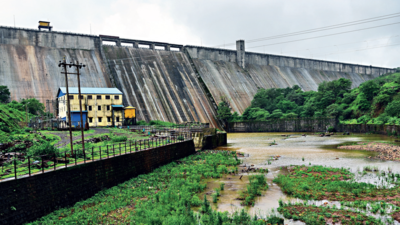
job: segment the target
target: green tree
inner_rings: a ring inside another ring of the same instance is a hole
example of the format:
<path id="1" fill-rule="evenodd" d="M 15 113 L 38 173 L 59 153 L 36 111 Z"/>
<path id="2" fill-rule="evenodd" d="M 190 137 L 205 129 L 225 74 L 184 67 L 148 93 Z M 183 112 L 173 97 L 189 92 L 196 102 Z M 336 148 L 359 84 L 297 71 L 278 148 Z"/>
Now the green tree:
<path id="1" fill-rule="evenodd" d="M 227 121 L 231 118 L 232 114 L 228 104 L 226 101 L 222 101 L 218 106 L 217 113 L 217 118 L 223 120 L 223 121 Z"/>
<path id="2" fill-rule="evenodd" d="M 0 86 L 0 103 L 8 103 L 10 100 L 10 92 L 7 86 Z"/>
<path id="3" fill-rule="evenodd" d="M 22 99 L 21 104 L 26 105 L 27 103 L 28 111 L 31 114 L 37 115 L 45 113 L 44 112 L 45 107 L 43 103 L 39 102 L 38 100 L 34 98 L 29 98 L 31 99 Z"/>
<path id="4" fill-rule="evenodd" d="M 388 104 L 385 110 L 385 113 L 390 116 L 395 117 L 399 117 L 400 115 L 400 100 L 395 100 L 397 101 L 393 101 Z"/>
<path id="5" fill-rule="evenodd" d="M 371 101 L 376 94 L 377 94 L 379 90 L 379 86 L 375 81 L 371 80 L 370 81 L 364 82 L 360 87 L 361 92 L 363 92 L 365 96 L 368 101 Z"/>

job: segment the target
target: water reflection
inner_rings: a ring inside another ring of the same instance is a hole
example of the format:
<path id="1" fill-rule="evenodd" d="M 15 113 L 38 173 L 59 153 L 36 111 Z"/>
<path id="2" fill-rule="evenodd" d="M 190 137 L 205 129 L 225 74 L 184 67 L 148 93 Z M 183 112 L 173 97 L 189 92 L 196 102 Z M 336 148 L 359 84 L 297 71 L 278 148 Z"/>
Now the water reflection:
<path id="1" fill-rule="evenodd" d="M 298 201 L 298 199 L 292 199 L 285 195 L 277 185 L 272 182 L 275 177 L 282 172 L 281 168 L 285 166 L 294 165 L 319 165 L 350 168 L 352 172 L 362 171 L 365 166 L 372 166 L 377 167 L 381 170 L 386 170 L 389 168 L 396 173 L 400 173 L 400 167 L 398 162 L 375 160 L 366 158 L 369 156 L 376 156 L 375 152 L 347 150 L 339 150 L 335 147 L 348 143 L 353 143 L 361 141 L 374 141 L 391 140 L 391 138 L 379 135 L 335 135 L 328 137 L 323 137 L 308 134 L 304 136 L 300 133 L 230 133 L 228 136 L 228 145 L 218 148 L 222 150 L 234 150 L 248 155 L 248 157 L 241 158 L 244 164 L 249 165 L 253 164 L 258 168 L 267 168 L 271 171 L 266 175 L 269 188 L 262 196 L 257 199 L 254 207 L 245 207 L 251 214 L 266 215 L 274 212 L 278 205 L 279 198 L 285 201 Z M 239 195 L 238 190 L 245 189 L 248 181 L 247 173 L 243 173 L 236 176 L 228 176 L 216 181 L 209 181 L 207 190 L 210 194 L 214 188 L 219 187 L 219 183 L 223 182 L 226 183 L 226 190 L 221 192 L 218 203 L 213 206 L 220 212 L 226 211 L 230 212 L 241 210 L 244 206 L 240 206 L 241 201 L 236 199 Z M 270 160 L 272 156 L 280 156 L 277 160 Z M 291 224 L 301 224 L 296 222 L 286 221 Z M 211 202 L 211 194 L 207 197 Z M 278 145 L 270 145 L 275 142 Z M 272 164 L 267 164 L 269 160 Z M 242 179 L 239 179 L 242 174 Z"/>

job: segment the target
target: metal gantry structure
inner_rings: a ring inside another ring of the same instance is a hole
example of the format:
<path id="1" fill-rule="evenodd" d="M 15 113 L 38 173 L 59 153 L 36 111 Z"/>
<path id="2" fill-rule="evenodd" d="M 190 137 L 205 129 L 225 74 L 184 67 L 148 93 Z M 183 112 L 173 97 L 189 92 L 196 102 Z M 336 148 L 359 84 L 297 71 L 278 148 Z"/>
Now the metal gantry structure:
<path id="1" fill-rule="evenodd" d="M 67 112 L 69 123 L 70 142 L 71 148 L 71 155 L 73 155 L 73 149 L 72 130 L 72 126 L 71 113 L 69 96 L 68 81 L 68 77 L 67 79 L 68 74 L 70 74 L 77 75 L 78 83 L 78 91 L 79 107 L 80 111 L 81 129 L 82 145 L 82 149 L 85 149 L 84 144 L 84 132 L 82 110 L 82 105 L 81 100 L 82 98 L 80 84 L 80 74 L 79 70 L 86 66 L 81 63 L 79 63 L 79 61 L 67 63 L 64 56 L 63 61 L 60 61 L 58 66 L 64 68 L 63 72 L 60 73 L 65 74 L 65 80 L 66 86 L 67 98 L 66 96 L 67 102 L 68 112 Z M 76 73 L 72 73 L 67 71 L 67 65 L 69 68 L 74 67 L 76 68 Z"/>

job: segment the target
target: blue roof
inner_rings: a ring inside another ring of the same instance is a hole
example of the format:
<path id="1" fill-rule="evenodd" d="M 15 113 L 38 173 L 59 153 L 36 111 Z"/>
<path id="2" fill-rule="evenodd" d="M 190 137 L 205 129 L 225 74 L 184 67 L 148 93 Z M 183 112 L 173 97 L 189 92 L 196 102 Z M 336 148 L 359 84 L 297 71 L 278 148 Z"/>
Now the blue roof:
<path id="1" fill-rule="evenodd" d="M 114 94 L 121 95 L 123 94 L 119 89 L 115 88 L 98 88 L 86 87 L 82 87 L 81 90 L 81 94 Z M 60 87 L 57 94 L 57 97 L 60 97 L 66 95 L 66 87 Z M 79 94 L 78 89 L 78 87 L 69 87 L 69 94 Z"/>
<path id="2" fill-rule="evenodd" d="M 123 108 L 125 106 L 121 105 L 112 105 L 113 108 L 121 108 L 122 107 Z"/>

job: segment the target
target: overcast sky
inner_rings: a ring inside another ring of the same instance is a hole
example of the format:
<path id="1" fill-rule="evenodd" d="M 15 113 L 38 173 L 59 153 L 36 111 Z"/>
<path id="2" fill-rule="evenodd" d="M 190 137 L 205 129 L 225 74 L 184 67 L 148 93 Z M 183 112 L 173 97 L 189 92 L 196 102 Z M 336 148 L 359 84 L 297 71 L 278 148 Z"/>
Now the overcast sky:
<path id="1" fill-rule="evenodd" d="M 14 26 L 14 15 L 16 27 L 37 28 L 37 21 L 42 20 L 49 20 L 56 31 L 66 31 L 73 32 L 112 35 L 127 38 L 148 40 L 181 44 L 210 46 L 210 47 L 233 43 L 238 39 L 251 40 L 318 28 L 397 13 L 400 13 L 400 1 L 396 0 L 268 0 L 261 1 L 249 0 L 203 0 L 199 1 L 181 0 L 151 0 L 147 1 L 135 0 L 90 0 L 80 1 L 72 0 L 66 1 L 44 0 L 0 0 L 0 25 L 9 26 Z M 256 52 L 287 55 L 318 59 L 388 67 L 400 67 L 400 14 L 393 18 L 325 31 L 249 43 L 246 43 L 246 50 Z M 363 29 L 372 27 L 376 28 L 319 38 L 313 37 Z M 232 44 L 224 48 L 236 48 Z M 314 38 L 309 40 L 295 41 L 306 38 Z M 294 41 L 289 43 L 275 44 L 275 43 Z M 398 23 L 393 25 L 387 24 Z"/>

